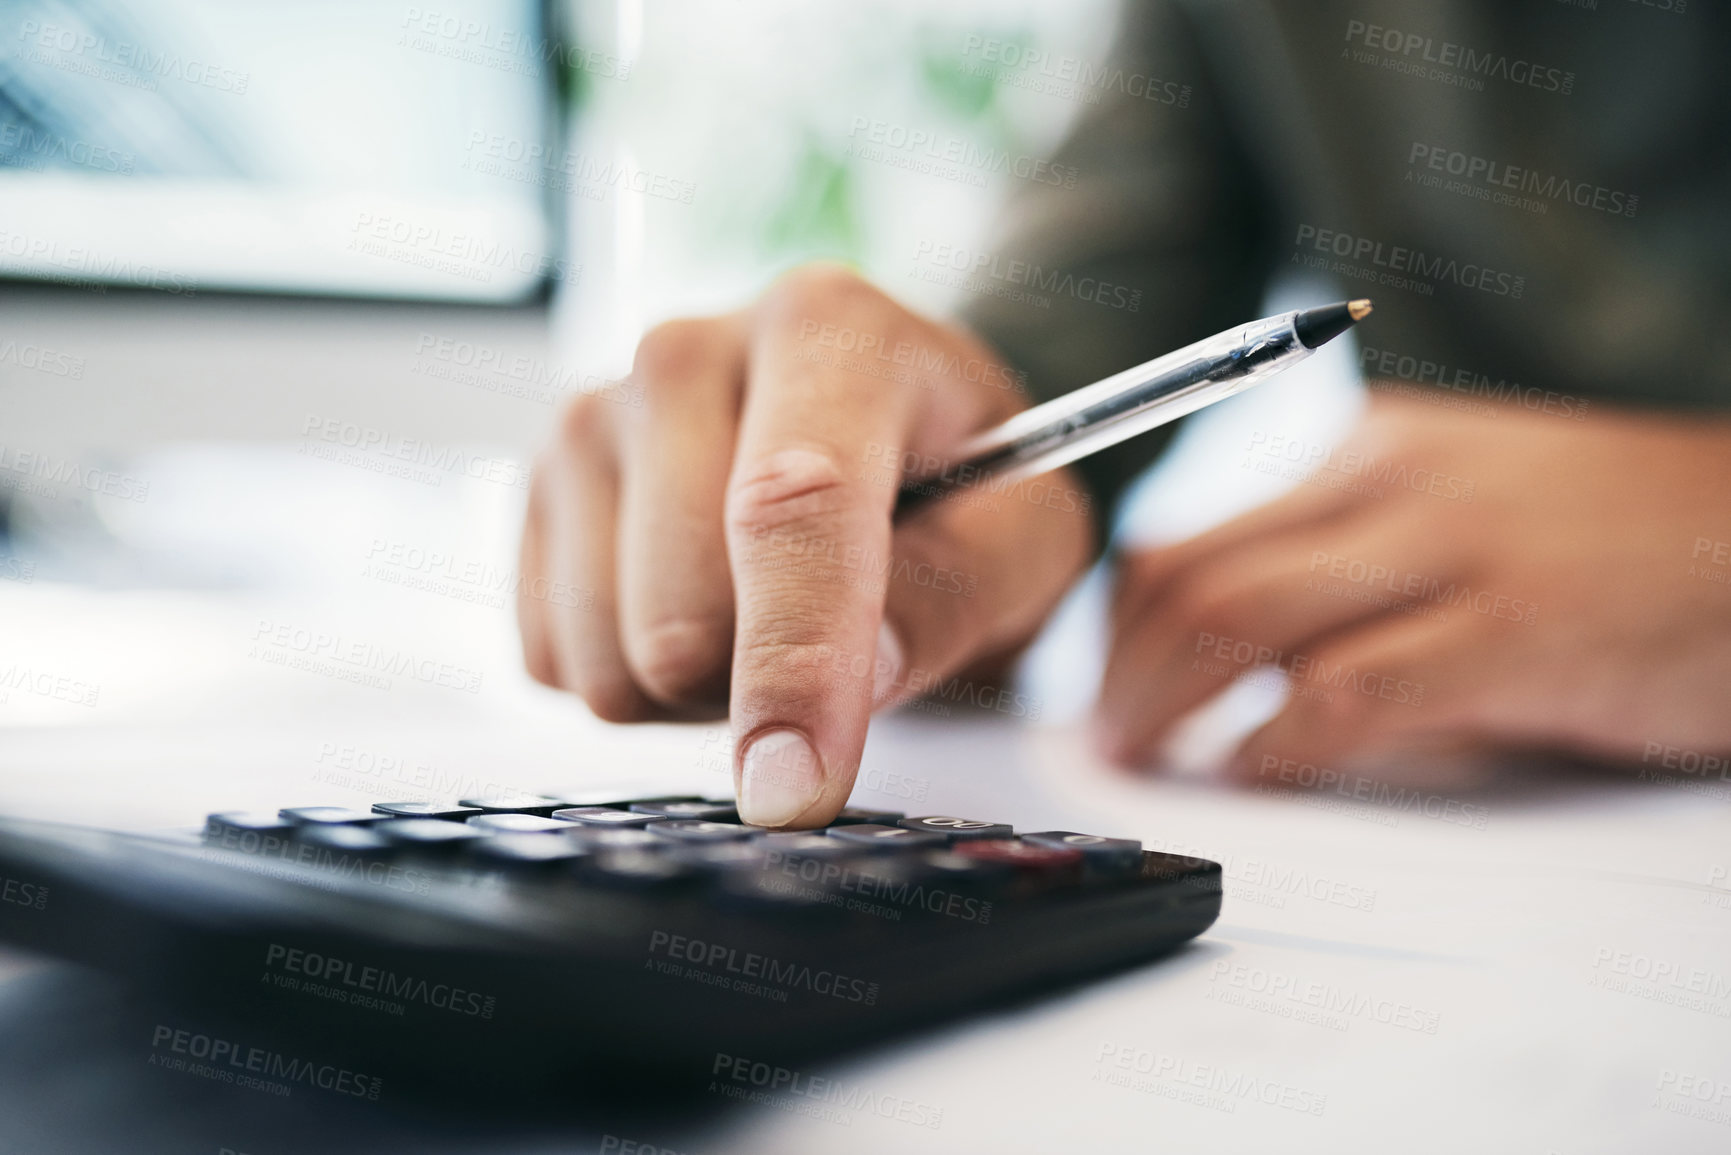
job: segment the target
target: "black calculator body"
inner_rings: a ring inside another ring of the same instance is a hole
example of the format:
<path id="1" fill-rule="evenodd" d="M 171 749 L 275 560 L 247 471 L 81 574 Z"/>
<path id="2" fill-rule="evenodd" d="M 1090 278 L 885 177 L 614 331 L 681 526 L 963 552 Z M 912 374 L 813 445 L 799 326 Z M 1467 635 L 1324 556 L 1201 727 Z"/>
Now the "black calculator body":
<path id="1" fill-rule="evenodd" d="M 325 806 L 291 807 L 274 814 L 211 814 L 203 832 L 152 836 L 0 821 L 0 941 L 107 970 L 161 1005 L 140 1053 L 217 1078 L 267 1086 L 315 1079 L 324 1090 L 366 1099 L 412 1092 L 499 1103 L 584 1090 L 653 1086 L 674 1096 L 747 1064 L 784 1068 L 1170 953 L 1213 923 L 1221 907 L 1221 868 L 1211 861 L 1143 851 L 1139 843 L 1078 832 L 1019 833 L 990 821 L 849 809 L 823 831 L 781 834 L 741 825 L 730 799 L 515 795 L 432 803 L 382 803 L 367 811 Z"/>

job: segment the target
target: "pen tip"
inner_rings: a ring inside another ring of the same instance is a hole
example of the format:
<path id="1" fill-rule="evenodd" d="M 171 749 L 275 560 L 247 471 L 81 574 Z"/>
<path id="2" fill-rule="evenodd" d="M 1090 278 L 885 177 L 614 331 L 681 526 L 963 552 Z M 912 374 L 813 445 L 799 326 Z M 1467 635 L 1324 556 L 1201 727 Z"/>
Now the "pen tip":
<path id="1" fill-rule="evenodd" d="M 1307 348 L 1315 349 L 1345 331 L 1359 320 L 1371 312 L 1371 302 L 1367 299 L 1358 299 L 1299 311 L 1294 320 L 1296 335 Z"/>

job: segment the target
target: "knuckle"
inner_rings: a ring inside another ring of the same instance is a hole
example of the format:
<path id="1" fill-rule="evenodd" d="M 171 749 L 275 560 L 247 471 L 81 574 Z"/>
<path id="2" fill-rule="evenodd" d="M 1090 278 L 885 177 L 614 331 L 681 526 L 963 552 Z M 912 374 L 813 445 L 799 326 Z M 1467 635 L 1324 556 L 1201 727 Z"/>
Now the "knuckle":
<path id="1" fill-rule="evenodd" d="M 722 343 L 721 323 L 714 319 L 687 319 L 668 320 L 650 329 L 640 341 L 635 355 L 633 372 L 648 391 L 657 391 L 682 384 L 698 377 L 697 372 L 715 360 Z"/>
<path id="2" fill-rule="evenodd" d="M 800 320 L 812 316 L 830 316 L 849 313 L 864 306 L 879 308 L 888 300 L 880 290 L 845 266 L 827 263 L 813 263 L 796 268 L 783 275 L 766 291 L 763 302 L 766 317 L 773 322 L 798 324 Z"/>
<path id="3" fill-rule="evenodd" d="M 732 626 L 697 618 L 666 619 L 652 623 L 628 638 L 629 659 L 641 687 L 652 698 L 673 706 L 710 700 L 725 685 L 732 645 Z"/>
<path id="4" fill-rule="evenodd" d="M 1375 700 L 1357 692 L 1351 686 L 1332 686 L 1298 700 L 1304 704 L 1299 716 L 1308 731 L 1307 735 L 1345 746 L 1368 735 L 1370 731 Z"/>
<path id="5" fill-rule="evenodd" d="M 783 449 L 742 467 L 727 493 L 725 512 L 728 531 L 737 539 L 749 542 L 770 531 L 804 528 L 818 534 L 841 526 L 848 508 L 856 501 L 858 490 L 834 454 L 811 448 Z"/>
<path id="6" fill-rule="evenodd" d="M 1216 575 L 1198 574 L 1184 579 L 1173 592 L 1173 613 L 1182 628 L 1189 634 L 1206 633 L 1218 636 L 1240 638 L 1253 644 L 1263 640 L 1249 635 L 1256 631 L 1253 600 L 1235 589 L 1227 587 Z"/>
<path id="7" fill-rule="evenodd" d="M 610 417 L 605 408 L 605 403 L 599 396 L 583 395 L 569 401 L 560 416 L 558 427 L 558 445 L 566 452 L 583 453 L 605 443 L 611 432 Z"/>
<path id="8" fill-rule="evenodd" d="M 822 613 L 783 609 L 748 637 L 742 636 L 737 644 L 741 675 L 759 699 L 774 702 L 792 716 L 813 715 L 840 690 L 844 695 L 848 686 L 865 693 L 873 685 L 870 658 L 852 654 L 822 639 L 833 632 L 834 626 Z"/>
<path id="9" fill-rule="evenodd" d="M 1303 703 L 1303 714 L 1317 735 L 1327 736 L 1332 740 L 1362 739 L 1369 736 L 1378 718 L 1388 716 L 1388 703 L 1379 694 L 1385 673 L 1393 672 L 1385 656 L 1367 652 L 1363 646 L 1322 647 L 1310 660 L 1303 675 L 1289 674 L 1295 688 L 1294 703 Z"/>

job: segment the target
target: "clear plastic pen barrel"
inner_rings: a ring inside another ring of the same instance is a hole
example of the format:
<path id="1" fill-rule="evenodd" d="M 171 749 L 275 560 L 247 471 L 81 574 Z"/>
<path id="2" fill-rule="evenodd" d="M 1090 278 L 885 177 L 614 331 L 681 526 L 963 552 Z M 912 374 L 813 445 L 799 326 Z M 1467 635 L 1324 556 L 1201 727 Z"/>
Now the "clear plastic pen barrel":
<path id="1" fill-rule="evenodd" d="M 1132 368 L 1024 412 L 997 429 L 964 445 L 960 454 L 983 477 L 1007 481 L 1048 471 L 1188 414 L 1241 391 L 1307 357 L 1312 351 L 1299 340 L 1294 324 L 1298 312 L 1290 312 L 1227 331 Z"/>

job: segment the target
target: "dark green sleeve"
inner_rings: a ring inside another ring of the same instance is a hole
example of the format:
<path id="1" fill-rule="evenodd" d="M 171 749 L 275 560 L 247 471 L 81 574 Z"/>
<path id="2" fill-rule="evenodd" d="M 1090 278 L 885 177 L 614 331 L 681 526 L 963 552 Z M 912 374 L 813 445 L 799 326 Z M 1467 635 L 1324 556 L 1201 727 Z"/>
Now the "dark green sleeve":
<path id="1" fill-rule="evenodd" d="M 1173 4 L 1129 1 L 1112 57 L 1095 82 L 1080 87 L 1099 96 L 1099 103 L 1088 107 L 1053 161 L 1076 169 L 1075 186 L 1029 184 L 1012 197 L 989 248 L 1000 280 L 1013 282 L 1017 291 L 972 297 L 960 317 L 1026 375 L 1033 401 L 1044 401 L 1252 317 L 1265 283 L 1268 219 L 1252 170 L 1224 125 L 1225 116 L 1188 19 Z M 1126 485 L 1156 457 L 1175 427 L 1167 426 L 1079 462 L 1103 531 Z"/>

